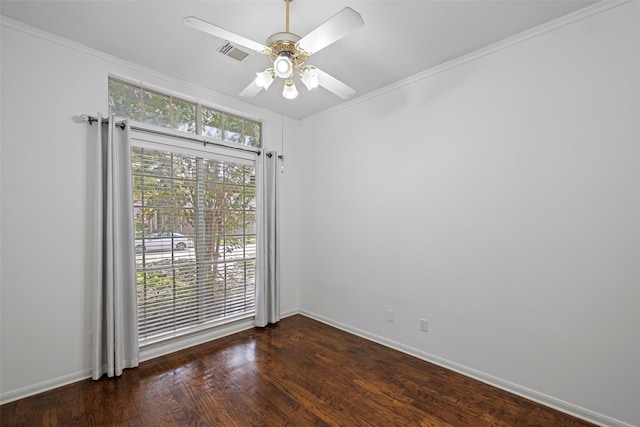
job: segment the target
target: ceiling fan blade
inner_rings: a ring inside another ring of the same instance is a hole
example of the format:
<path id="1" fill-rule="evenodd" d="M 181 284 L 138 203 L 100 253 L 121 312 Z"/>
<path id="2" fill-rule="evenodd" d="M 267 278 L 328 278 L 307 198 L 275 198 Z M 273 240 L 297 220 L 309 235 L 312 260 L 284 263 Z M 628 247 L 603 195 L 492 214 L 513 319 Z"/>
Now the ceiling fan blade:
<path id="1" fill-rule="evenodd" d="M 254 80 L 239 94 L 242 97 L 253 97 L 259 93 L 259 92 L 264 88 L 260 86 L 259 87 L 254 78 Z"/>
<path id="2" fill-rule="evenodd" d="M 192 16 L 183 18 L 184 24 L 188 26 L 228 41 L 245 47 L 260 53 L 266 53 L 270 51 L 269 47 L 239 35 L 215 25 Z"/>
<path id="3" fill-rule="evenodd" d="M 353 31 L 363 26 L 364 22 L 360 14 L 348 6 L 336 14 L 298 41 L 297 45 L 309 55 L 315 53 L 344 37 Z"/>
<path id="4" fill-rule="evenodd" d="M 353 96 L 356 92 L 355 90 L 339 80 L 332 76 L 321 70 L 316 68 L 318 73 L 318 77 L 319 85 L 323 87 L 331 92 L 344 99 L 347 99 Z"/>

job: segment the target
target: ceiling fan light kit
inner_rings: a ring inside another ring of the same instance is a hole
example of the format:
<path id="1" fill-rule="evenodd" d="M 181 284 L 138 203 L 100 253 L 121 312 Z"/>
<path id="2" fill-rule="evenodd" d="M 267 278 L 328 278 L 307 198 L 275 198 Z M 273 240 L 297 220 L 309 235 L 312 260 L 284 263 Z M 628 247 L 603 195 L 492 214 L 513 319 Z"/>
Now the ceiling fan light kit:
<path id="1" fill-rule="evenodd" d="M 275 70 L 275 74 L 280 78 L 288 79 L 293 73 L 294 65 L 293 63 L 287 54 L 283 53 L 278 56 L 273 62 L 273 66 Z"/>
<path id="2" fill-rule="evenodd" d="M 293 80 L 292 79 L 288 79 L 286 80 L 285 81 L 284 86 L 282 94 L 284 98 L 289 99 L 294 99 L 298 96 L 298 92 Z"/>
<path id="3" fill-rule="evenodd" d="M 299 77 L 301 81 L 306 87 L 309 91 L 319 86 L 319 81 L 318 72 L 315 67 L 303 67 L 300 71 Z"/>
<path id="4" fill-rule="evenodd" d="M 255 83 L 261 88 L 267 90 L 271 84 L 275 79 L 276 75 L 273 68 L 269 68 L 262 72 L 256 73 L 256 78 Z"/>
<path id="5" fill-rule="evenodd" d="M 276 77 L 285 79 L 282 95 L 287 99 L 295 99 L 298 95 L 293 78 L 298 70 L 298 77 L 309 91 L 321 86 L 340 97 L 345 99 L 349 98 L 355 94 L 355 90 L 332 76 L 314 66 L 306 66 L 307 61 L 311 55 L 335 42 L 364 25 L 362 18 L 359 13 L 348 7 L 343 9 L 305 36 L 301 37 L 289 31 L 289 3 L 294 0 L 284 0 L 286 4 L 286 30 L 271 35 L 266 41 L 266 46 L 194 17 L 184 17 L 184 23 L 193 28 L 238 44 L 268 56 L 273 63 L 273 67 L 256 73 L 256 77 L 239 95 L 249 97 L 257 95 L 262 89 L 267 90 Z"/>

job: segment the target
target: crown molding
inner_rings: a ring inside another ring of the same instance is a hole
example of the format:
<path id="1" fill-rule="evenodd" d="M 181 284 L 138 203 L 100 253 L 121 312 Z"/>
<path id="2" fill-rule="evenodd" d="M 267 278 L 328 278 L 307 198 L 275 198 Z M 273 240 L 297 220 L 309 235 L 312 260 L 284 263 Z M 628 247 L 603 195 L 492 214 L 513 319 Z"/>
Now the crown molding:
<path id="1" fill-rule="evenodd" d="M 8 17 L 0 14 L 0 27 L 10 29 L 41 40 L 59 45 L 63 47 L 95 58 L 155 79 L 166 82 L 172 86 L 184 89 L 187 93 L 178 92 L 164 87 L 163 91 L 168 91 L 177 96 L 188 98 L 228 113 L 264 122 L 271 121 L 280 121 L 280 114 L 254 105 L 245 103 L 231 96 L 223 94 L 171 76 L 85 45 Z M 128 81 L 139 81 L 139 76 L 125 75 L 115 71 L 108 74 Z M 145 81 L 141 85 L 149 87 L 154 86 L 153 82 Z"/>
<path id="2" fill-rule="evenodd" d="M 594 4 L 476 50 L 472 52 L 423 71 L 369 93 L 302 119 L 296 121 L 300 123 L 311 122 L 334 114 L 342 110 L 373 99 L 400 88 L 429 78 L 433 76 L 481 58 L 571 24 L 612 9 L 639 0 L 602 0 Z M 264 122 L 281 118 L 281 114 L 250 104 L 243 103 L 232 96 L 222 94 L 159 72 L 95 49 L 81 43 L 64 38 L 5 16 L 0 15 L 0 26 L 12 29 L 62 46 L 133 70 L 187 89 L 191 92 L 204 95 L 204 103 L 211 104 L 212 99 L 215 107 L 233 114 L 246 114 L 247 110 L 252 112 L 251 117 Z"/>
<path id="3" fill-rule="evenodd" d="M 639 0 L 602 0 L 594 4 L 527 30 L 441 64 L 420 72 L 379 89 L 300 120 L 303 123 L 314 121 L 334 114 L 342 110 L 373 99 L 408 85 L 424 80 L 441 73 L 516 45 L 537 37 L 612 9 Z"/>

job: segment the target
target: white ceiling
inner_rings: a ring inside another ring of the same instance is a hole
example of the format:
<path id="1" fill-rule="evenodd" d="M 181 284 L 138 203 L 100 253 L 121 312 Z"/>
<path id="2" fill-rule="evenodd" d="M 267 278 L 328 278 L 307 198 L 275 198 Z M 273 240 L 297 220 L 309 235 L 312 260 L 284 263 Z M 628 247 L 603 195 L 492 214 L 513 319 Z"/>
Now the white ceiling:
<path id="1" fill-rule="evenodd" d="M 179 79 L 228 95 L 236 97 L 255 76 L 255 72 L 264 70 L 270 64 L 265 56 L 256 53 L 241 63 L 215 51 L 224 41 L 187 27 L 182 22 L 183 17 L 193 15 L 263 44 L 269 35 L 285 30 L 285 2 L 281 0 L 188 1 L 152 0 L 127 1 L 123 0 L 21 1 L 1 0 L 0 12 L 6 16 Z M 309 62 L 354 88 L 358 97 L 440 64 L 592 4 L 592 0 L 462 0 L 363 1 L 296 0 L 291 3 L 290 31 L 303 36 L 347 5 L 362 14 L 365 26 L 312 56 Z M 261 91 L 255 98 L 241 98 L 256 105 L 297 119 L 301 119 L 337 105 L 345 101 L 322 88 L 309 92 L 301 84 L 297 84 L 301 96 L 294 100 L 284 100 L 281 95 L 282 82 L 275 81 L 268 92 Z"/>

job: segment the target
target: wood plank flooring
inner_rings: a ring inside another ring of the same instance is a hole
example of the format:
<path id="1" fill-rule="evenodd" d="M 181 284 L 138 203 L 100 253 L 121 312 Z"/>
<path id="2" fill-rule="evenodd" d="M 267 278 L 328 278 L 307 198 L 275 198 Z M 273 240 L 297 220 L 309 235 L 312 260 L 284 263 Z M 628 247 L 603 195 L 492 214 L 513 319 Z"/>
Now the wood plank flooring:
<path id="1" fill-rule="evenodd" d="M 592 426 L 585 422 L 445 369 L 336 329 L 300 315 L 282 319 L 278 325 L 243 332 L 212 342 L 142 363 L 139 368 L 127 370 L 121 378 L 83 381 L 1 406 L 0 419 L 3 426 L 300 426 Z"/>

